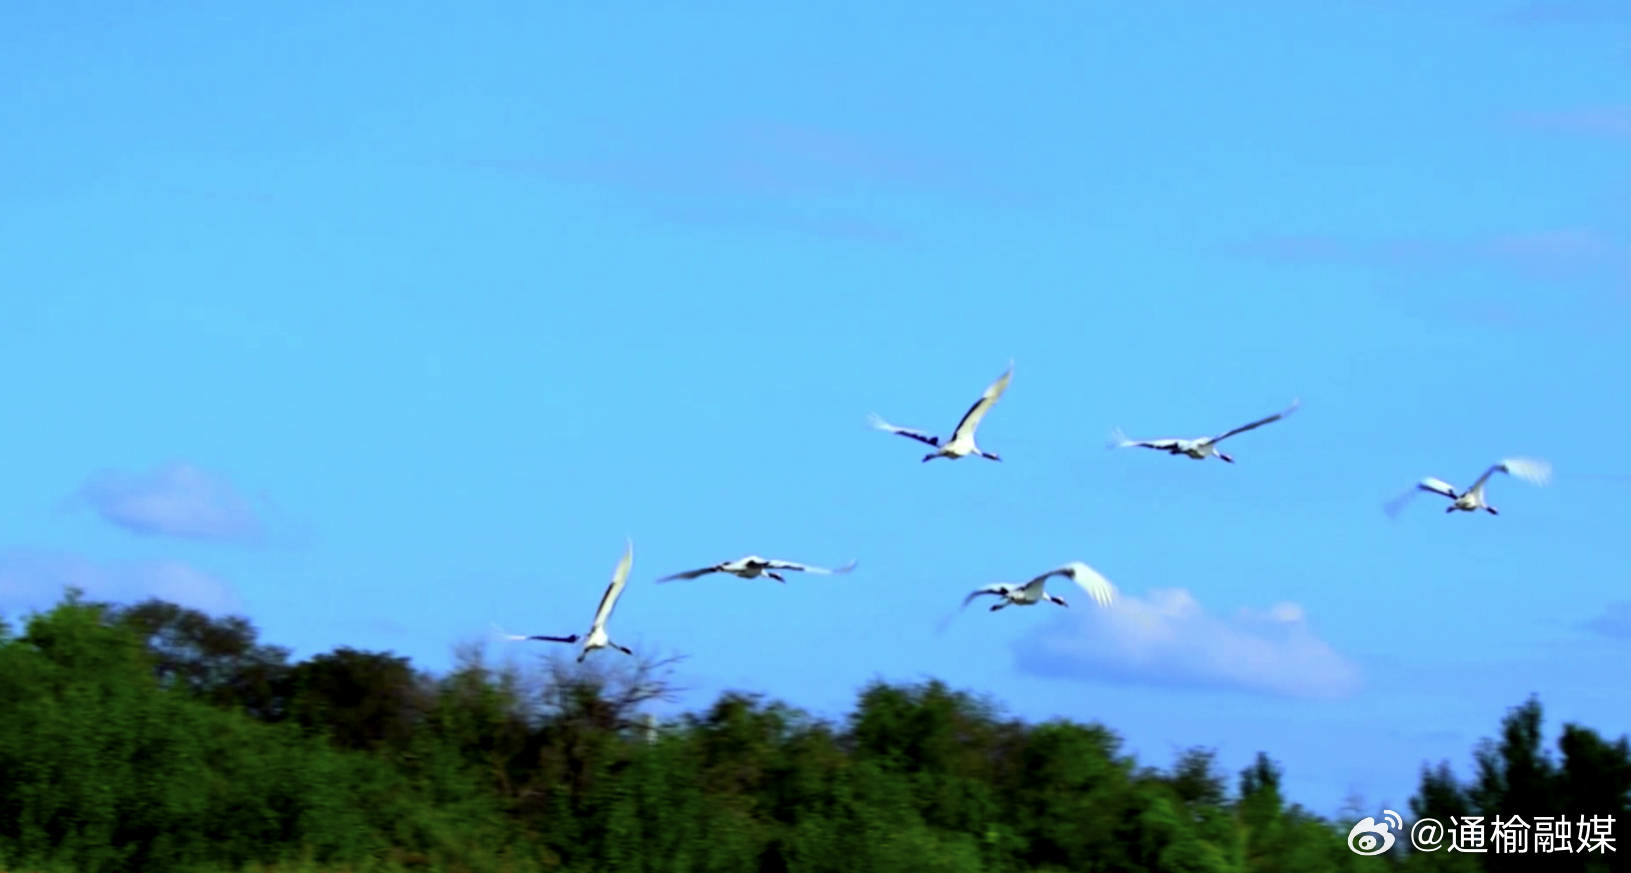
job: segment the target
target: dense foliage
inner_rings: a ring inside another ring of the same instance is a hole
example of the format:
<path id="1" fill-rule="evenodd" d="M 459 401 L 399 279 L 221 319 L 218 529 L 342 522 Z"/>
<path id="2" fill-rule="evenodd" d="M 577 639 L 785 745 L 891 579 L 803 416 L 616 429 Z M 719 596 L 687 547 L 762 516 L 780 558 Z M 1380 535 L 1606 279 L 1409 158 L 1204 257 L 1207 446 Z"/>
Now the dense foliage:
<path id="1" fill-rule="evenodd" d="M 1029 725 L 1005 718 L 988 703 L 937 684 L 867 686 L 846 724 L 827 724 L 780 703 L 728 693 L 706 710 L 657 727 L 642 717 L 645 705 L 667 693 L 662 664 L 599 658 L 607 673 L 555 661 L 540 677 L 487 667 L 471 653 L 446 677 L 421 675 L 403 658 L 343 648 L 291 664 L 285 650 L 261 644 L 243 619 L 216 619 L 157 600 L 122 608 L 70 598 L 15 630 L 0 622 L 0 870 L 79 871 L 293 869 L 511 871 L 738 871 L 742 873 L 908 871 L 1181 871 L 1510 870 L 1505 857 L 1357 856 L 1346 848 L 1348 822 L 1327 822 L 1285 802 L 1276 765 L 1263 754 L 1229 786 L 1206 750 L 1189 750 L 1165 772 L 1138 766 L 1103 726 L 1057 722 Z M 1565 727 L 1557 764 L 1539 748 L 1539 705 L 1532 701 L 1509 715 L 1500 741 L 1481 750 L 1476 781 L 1462 786 L 1445 766 L 1425 771 L 1417 815 L 1568 808 L 1626 815 L 1631 762 L 1625 738 L 1611 744 L 1583 727 Z M 1546 870 L 1614 869 L 1571 856 Z"/>

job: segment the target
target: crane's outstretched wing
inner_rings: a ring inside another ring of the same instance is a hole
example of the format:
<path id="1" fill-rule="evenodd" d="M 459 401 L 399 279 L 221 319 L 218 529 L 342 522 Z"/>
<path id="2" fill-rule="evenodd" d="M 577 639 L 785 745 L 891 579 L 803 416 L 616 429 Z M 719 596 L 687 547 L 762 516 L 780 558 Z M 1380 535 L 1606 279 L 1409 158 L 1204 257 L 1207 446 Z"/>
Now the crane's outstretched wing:
<path id="1" fill-rule="evenodd" d="M 657 579 L 658 583 L 675 580 L 688 580 L 698 578 L 702 576 L 721 571 L 722 565 L 717 564 L 712 566 L 673 574 Z"/>
<path id="2" fill-rule="evenodd" d="M 1468 490 L 1472 491 L 1481 488 L 1493 473 L 1500 471 L 1536 485 L 1545 485 L 1549 483 L 1552 471 L 1551 464 L 1545 460 L 1526 458 L 1510 458 L 1502 460 L 1485 471 Z"/>
<path id="3" fill-rule="evenodd" d="M 1390 519 L 1395 518 L 1412 499 L 1415 495 L 1416 489 L 1413 488 L 1385 502 L 1382 507 L 1384 512 Z"/>
<path id="4" fill-rule="evenodd" d="M 873 413 L 869 415 L 869 422 L 874 428 L 913 439 L 935 447 L 940 447 L 939 437 L 915 430 L 896 426 L 889 423 Z"/>
<path id="5" fill-rule="evenodd" d="M 1083 562 L 1074 561 L 1032 579 L 1028 585 L 1040 583 L 1051 577 L 1058 575 L 1068 576 L 1080 586 L 1085 592 L 1102 606 L 1108 606 L 1112 602 L 1115 592 L 1113 584 L 1101 574 Z"/>
<path id="6" fill-rule="evenodd" d="M 840 567 L 833 569 L 829 569 L 817 566 L 801 564 L 796 562 L 777 560 L 766 560 L 764 566 L 768 569 L 782 569 L 806 572 L 825 575 L 842 574 L 850 572 L 856 565 L 857 561 L 852 561 Z"/>
<path id="7" fill-rule="evenodd" d="M 629 540 L 625 554 L 620 560 L 616 567 L 611 581 L 607 588 L 597 609 L 592 626 L 596 629 L 603 628 L 611 613 L 624 587 L 631 568 L 633 551 L 632 540 Z"/>
<path id="8" fill-rule="evenodd" d="M 973 433 L 994 402 L 1002 395 L 1011 380 L 1013 369 L 1012 360 L 1007 371 L 987 388 L 982 395 L 968 410 L 954 429 L 951 440 L 965 439 Z"/>
<path id="9" fill-rule="evenodd" d="M 1455 499 L 1460 496 L 1450 484 L 1434 477 L 1428 477 L 1421 480 L 1411 489 L 1390 500 L 1383 505 L 1384 512 L 1390 517 L 1396 517 L 1401 510 L 1415 497 L 1418 492 L 1425 491 L 1441 495 L 1451 499 Z"/>
<path id="10" fill-rule="evenodd" d="M 1425 491 L 1442 495 L 1454 500 L 1460 496 L 1452 485 L 1440 479 L 1433 477 L 1426 477 L 1418 482 L 1415 490 Z"/>
<path id="11" fill-rule="evenodd" d="M 1179 444 L 1180 440 L 1171 438 L 1145 441 L 1128 439 L 1120 428 L 1113 428 L 1107 443 L 1107 448 L 1144 447 L 1155 449 L 1168 450 Z"/>
<path id="12" fill-rule="evenodd" d="M 1502 465 L 1510 475 L 1535 485 L 1547 485 L 1551 481 L 1553 469 L 1551 463 L 1543 459 L 1533 458 L 1510 458 L 1502 461 Z"/>
<path id="13" fill-rule="evenodd" d="M 975 590 L 965 597 L 962 605 L 965 607 L 981 595 L 988 594 L 1001 596 L 1006 594 L 1011 590 L 1012 586 L 1002 583 L 998 583 Z"/>
<path id="14" fill-rule="evenodd" d="M 500 638 L 513 641 L 521 641 L 534 640 L 565 643 L 575 643 L 580 637 L 576 634 L 565 636 L 529 635 L 512 634 L 505 631 L 495 623 L 492 626 L 495 633 Z"/>
<path id="15" fill-rule="evenodd" d="M 1234 435 L 1248 431 L 1279 420 L 1295 412 L 1300 406 L 1300 399 L 1294 399 L 1290 406 L 1280 412 L 1228 431 L 1223 434 L 1212 438 L 1210 442 L 1215 443 Z"/>

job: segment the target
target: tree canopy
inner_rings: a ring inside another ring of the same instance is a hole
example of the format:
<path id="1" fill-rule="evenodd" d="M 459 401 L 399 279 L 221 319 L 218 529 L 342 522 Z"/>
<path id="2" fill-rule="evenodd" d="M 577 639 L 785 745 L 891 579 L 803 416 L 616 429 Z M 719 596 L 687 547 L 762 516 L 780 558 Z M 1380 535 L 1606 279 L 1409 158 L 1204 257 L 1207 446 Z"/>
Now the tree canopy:
<path id="1" fill-rule="evenodd" d="M 488 665 L 472 650 L 445 676 L 428 675 L 392 653 L 342 648 L 291 664 L 287 650 L 261 643 L 243 618 L 213 618 L 160 600 L 119 607 L 73 596 L 13 628 L 0 622 L 0 870 L 81 871 L 289 869 L 744 873 L 914 871 L 1253 873 L 1398 869 L 1534 870 L 1535 857 L 1392 853 L 1364 858 L 1347 849 L 1348 821 L 1330 822 L 1286 801 L 1280 766 L 1264 752 L 1231 781 L 1208 748 L 1185 749 L 1166 769 L 1139 765 L 1107 726 L 1058 721 L 1030 725 L 1008 717 L 992 702 L 938 683 L 868 685 L 842 723 L 825 722 L 783 702 L 727 692 L 704 710 L 654 725 L 648 704 L 672 694 L 665 662 L 604 660 L 581 667 L 557 659 L 536 675 Z M 1541 747 L 1540 704 L 1532 699 L 1507 715 L 1498 738 L 1479 748 L 1475 776 L 1463 784 L 1445 764 L 1425 767 L 1412 812 L 1436 817 L 1585 811 L 1625 816 L 1631 783 L 1631 749 L 1577 725 L 1565 725 L 1555 758 Z M 1548 856 L 1548 871 L 1618 870 L 1618 854 Z"/>

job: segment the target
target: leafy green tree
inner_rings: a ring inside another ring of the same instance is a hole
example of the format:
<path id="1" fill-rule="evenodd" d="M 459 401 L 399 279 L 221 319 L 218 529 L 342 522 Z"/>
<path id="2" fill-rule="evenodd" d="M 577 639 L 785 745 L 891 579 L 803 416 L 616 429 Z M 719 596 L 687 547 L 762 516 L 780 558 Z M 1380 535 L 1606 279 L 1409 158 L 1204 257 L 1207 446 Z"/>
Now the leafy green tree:
<path id="1" fill-rule="evenodd" d="M 430 693 L 406 658 L 343 647 L 296 664 L 289 676 L 288 717 L 308 729 L 326 733 L 338 747 L 373 751 L 384 747 L 403 749 L 430 707 Z"/>
<path id="2" fill-rule="evenodd" d="M 291 665 L 241 620 L 218 620 L 153 601 L 124 610 L 70 599 L 28 622 L 20 637 L 0 627 L 0 869 L 222 871 L 275 863 L 278 872 L 404 870 L 720 873 L 970 873 L 1340 871 L 1398 867 L 1398 858 L 1358 858 L 1345 848 L 1345 830 L 1285 803 L 1279 767 L 1264 754 L 1242 773 L 1237 797 L 1229 797 L 1210 750 L 1188 749 L 1165 771 L 1137 767 L 1115 734 L 1099 724 L 1018 722 L 981 699 L 938 683 L 867 685 L 847 720 L 834 724 L 760 696 L 726 693 L 701 711 L 654 725 L 646 705 L 672 696 L 666 661 L 605 659 L 581 666 L 556 656 L 534 672 L 489 667 L 471 650 L 443 677 L 420 675 L 404 658 L 343 648 Z M 1626 745 L 1568 725 L 1557 765 L 1536 752 L 1541 786 L 1563 801 L 1622 808 L 1629 779 Z M 1425 774 L 1419 810 L 1479 809 L 1443 766 Z M 1523 759 L 1494 746 L 1479 790 L 1512 792 Z"/>
<path id="3" fill-rule="evenodd" d="M 1613 815 L 1619 823 L 1631 826 L 1631 746 L 1624 735 L 1611 743 L 1592 730 L 1573 724 L 1565 724 L 1558 742 L 1563 759 L 1554 792 L 1561 809 L 1575 815 Z M 1621 849 L 1631 853 L 1631 844 Z"/>
<path id="4" fill-rule="evenodd" d="M 478 647 L 470 647 L 458 652 L 456 667 L 435 684 L 425 724 L 438 744 L 446 747 L 467 767 L 477 772 L 491 791 L 505 799 L 514 795 L 511 765 L 525 747 L 531 727 L 529 714 L 521 689 L 521 678 L 514 669 L 495 670 L 484 664 Z"/>
<path id="5" fill-rule="evenodd" d="M 1237 815 L 1243 829 L 1246 858 L 1245 869 L 1254 873 L 1269 873 L 1283 869 L 1281 861 L 1285 853 L 1286 834 L 1282 813 L 1284 802 L 1280 789 L 1282 771 L 1265 753 L 1259 752 L 1253 762 L 1241 772 L 1239 780 L 1239 799 Z"/>
<path id="6" fill-rule="evenodd" d="M 1216 754 L 1214 750 L 1197 747 L 1182 751 L 1173 766 L 1171 775 L 1165 780 L 1184 805 L 1200 809 L 1223 806 L 1227 798 L 1227 790 L 1223 775 L 1216 770 Z"/>
<path id="7" fill-rule="evenodd" d="M 257 643 L 257 633 L 247 619 L 238 616 L 216 619 L 198 611 L 157 599 L 149 599 L 125 608 L 113 607 L 107 612 L 115 621 L 131 629 L 146 646 L 160 685 L 175 688 L 219 706 L 238 707 L 263 720 L 278 720 L 286 716 L 288 675 L 287 649 Z"/>
<path id="8" fill-rule="evenodd" d="M 1511 709 L 1502 720 L 1499 738 L 1481 741 L 1475 752 L 1476 776 L 1468 786 L 1457 781 L 1447 762 L 1435 768 L 1423 768 L 1421 786 L 1410 805 L 1418 817 L 1431 816 L 1449 825 L 1453 818 L 1480 817 L 1488 835 L 1496 816 L 1507 822 L 1516 814 L 1532 829 L 1536 816 L 1567 816 L 1574 831 L 1581 816 L 1614 816 L 1617 842 L 1631 816 L 1631 748 L 1624 736 L 1610 743 L 1592 730 L 1565 723 L 1558 743 L 1561 759 L 1554 759 L 1543 746 L 1543 710 L 1534 697 Z M 1529 851 L 1512 853 L 1491 851 L 1478 855 L 1442 852 L 1414 852 L 1404 865 L 1408 871 L 1526 871 L 1534 868 L 1536 857 L 1531 843 Z M 1631 869 L 1624 853 L 1546 853 L 1546 870 L 1561 873 L 1579 873 Z M 1579 848 L 1578 837 L 1570 843 Z"/>

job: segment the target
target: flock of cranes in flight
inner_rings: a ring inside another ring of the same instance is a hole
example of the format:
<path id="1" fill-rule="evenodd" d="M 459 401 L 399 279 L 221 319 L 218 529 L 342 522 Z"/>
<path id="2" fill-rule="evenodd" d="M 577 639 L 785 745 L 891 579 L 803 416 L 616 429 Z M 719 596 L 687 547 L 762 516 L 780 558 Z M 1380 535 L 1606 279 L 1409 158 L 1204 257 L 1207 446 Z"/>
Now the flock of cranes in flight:
<path id="1" fill-rule="evenodd" d="M 1385 512 L 1394 517 L 1417 492 L 1430 492 L 1450 499 L 1446 513 L 1457 511 L 1499 513 L 1485 498 L 1486 484 L 1499 471 L 1540 486 L 1549 482 L 1552 466 L 1542 459 L 1508 458 L 1491 465 L 1464 492 L 1436 477 L 1423 478 L 1416 486 L 1385 505 Z M 999 597 L 989 610 L 1048 602 L 1067 607 L 1066 600 L 1045 590 L 1046 581 L 1059 575 L 1071 579 L 1101 606 L 1110 606 L 1116 592 L 1111 582 L 1085 563 L 1074 561 L 1020 584 L 996 583 L 971 591 L 963 601 L 964 607 L 984 594 Z M 998 454 L 981 450 L 975 441 L 975 430 L 1012 379 L 1012 361 L 1005 373 L 989 386 L 961 418 L 948 439 L 891 424 L 873 413 L 869 420 L 874 428 L 924 443 L 935 450 L 921 458 L 924 463 L 938 458 L 957 459 L 973 455 L 1000 462 Z M 591 650 L 610 647 L 631 655 L 633 650 L 609 640 L 605 626 L 624 588 L 634 559 L 631 539 L 601 599 L 588 633 L 559 636 L 509 634 L 495 627 L 501 638 L 517 641 L 533 640 L 573 644 L 583 641 L 577 660 L 581 663 Z M 1216 435 L 1189 439 L 1169 438 L 1131 441 L 1118 428 L 1112 432 L 1109 448 L 1141 447 L 1198 460 L 1214 457 L 1233 464 L 1233 458 L 1216 447 L 1222 440 L 1286 418 L 1300 407 L 1296 399 L 1287 409 Z M 662 577 L 657 582 L 693 579 L 720 572 L 750 580 L 762 576 L 786 583 L 779 570 L 831 575 L 846 573 L 855 568 L 855 562 L 833 569 L 752 555 Z"/>

